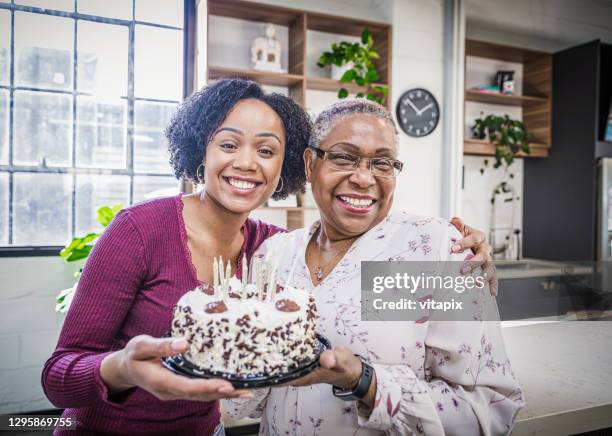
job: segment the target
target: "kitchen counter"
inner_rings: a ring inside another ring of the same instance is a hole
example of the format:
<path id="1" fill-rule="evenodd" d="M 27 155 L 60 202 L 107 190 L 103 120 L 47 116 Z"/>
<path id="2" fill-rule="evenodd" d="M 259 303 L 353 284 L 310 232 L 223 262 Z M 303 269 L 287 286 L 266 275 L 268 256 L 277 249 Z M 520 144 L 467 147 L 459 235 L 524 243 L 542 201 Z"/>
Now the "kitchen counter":
<path id="1" fill-rule="evenodd" d="M 612 427 L 612 323 L 605 321 L 585 321 L 581 322 L 550 322 L 502 328 L 507 350 L 516 376 L 523 390 L 526 406 L 519 414 L 512 435 L 566 435 Z"/>
<path id="2" fill-rule="evenodd" d="M 519 260 L 510 260 L 494 261 L 498 278 L 499 280 L 536 277 L 564 276 L 569 274 L 579 276 L 593 273 L 593 266 L 588 264 L 582 263 L 562 262 L 526 258 Z"/>

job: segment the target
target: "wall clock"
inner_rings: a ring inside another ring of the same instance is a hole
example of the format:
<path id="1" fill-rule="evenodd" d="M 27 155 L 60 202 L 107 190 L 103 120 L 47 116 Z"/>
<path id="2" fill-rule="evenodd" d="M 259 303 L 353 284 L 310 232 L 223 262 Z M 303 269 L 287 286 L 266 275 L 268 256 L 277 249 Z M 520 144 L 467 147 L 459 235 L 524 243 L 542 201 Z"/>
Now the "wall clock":
<path id="1" fill-rule="evenodd" d="M 433 94 L 422 88 L 414 88 L 403 93 L 397 104 L 396 115 L 399 125 L 404 132 L 413 137 L 421 137 L 426 136 L 434 131 L 437 126 L 440 116 L 439 106 Z"/>

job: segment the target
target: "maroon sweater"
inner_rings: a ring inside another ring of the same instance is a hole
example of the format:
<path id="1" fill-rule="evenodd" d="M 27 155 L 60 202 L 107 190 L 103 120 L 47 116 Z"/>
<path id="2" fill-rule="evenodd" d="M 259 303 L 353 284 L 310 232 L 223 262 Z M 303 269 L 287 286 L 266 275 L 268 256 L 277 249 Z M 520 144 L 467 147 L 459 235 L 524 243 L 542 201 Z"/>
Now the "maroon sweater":
<path id="1" fill-rule="evenodd" d="M 55 351 L 45 364 L 42 375 L 43 388 L 50 401 L 58 407 L 66 409 L 63 415 L 78 422 L 77 433 L 68 430 L 64 434 L 175 434 L 206 435 L 211 433 L 220 421 L 220 414 L 217 402 L 161 401 L 143 389 L 136 388 L 111 396 L 100 377 L 100 363 L 105 356 L 123 347 L 133 337 L 144 333 L 158 338 L 171 329 L 173 306 L 183 294 L 199 285 L 188 247 L 185 226 L 182 216 L 183 201 L 179 196 L 154 200 L 125 209 L 118 214 L 97 242 L 87 261 L 74 298 L 64 323 Z M 254 220 L 247 220 L 243 228 L 244 243 L 239 254 L 246 253 L 248 260 L 265 239 L 283 229 Z"/>

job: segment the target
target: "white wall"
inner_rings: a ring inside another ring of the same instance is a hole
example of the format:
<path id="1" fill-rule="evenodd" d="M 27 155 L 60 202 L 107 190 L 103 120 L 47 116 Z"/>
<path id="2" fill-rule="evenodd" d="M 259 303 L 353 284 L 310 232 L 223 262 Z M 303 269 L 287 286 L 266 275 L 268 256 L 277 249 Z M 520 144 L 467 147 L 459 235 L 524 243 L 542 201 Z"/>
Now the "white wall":
<path id="1" fill-rule="evenodd" d="M 74 264 L 67 264 L 58 257 L 41 257 L 31 258 L 19 257 L 17 258 L 0 258 L 0 309 L 2 314 L 0 318 L 0 392 L 0 413 L 11 413 L 52 408 L 51 403 L 45 398 L 40 381 L 42 366 L 55 347 L 64 317 L 54 311 L 56 294 L 61 290 L 70 286 L 74 283 L 73 273 L 79 268 Z"/>
<path id="2" fill-rule="evenodd" d="M 380 1 L 377 8 L 386 14 L 393 27 L 392 92 L 392 108 L 394 112 L 396 103 L 403 92 L 415 87 L 422 87 L 432 92 L 441 107 L 446 103 L 443 93 L 444 83 L 444 59 L 443 55 L 444 17 L 444 2 L 440 0 L 395 0 L 391 9 L 388 1 Z M 400 133 L 400 152 L 399 157 L 405 164 L 404 169 L 398 178 L 394 205 L 396 209 L 403 209 L 420 214 L 440 216 L 443 122 L 433 133 L 423 138 L 412 138 Z"/>

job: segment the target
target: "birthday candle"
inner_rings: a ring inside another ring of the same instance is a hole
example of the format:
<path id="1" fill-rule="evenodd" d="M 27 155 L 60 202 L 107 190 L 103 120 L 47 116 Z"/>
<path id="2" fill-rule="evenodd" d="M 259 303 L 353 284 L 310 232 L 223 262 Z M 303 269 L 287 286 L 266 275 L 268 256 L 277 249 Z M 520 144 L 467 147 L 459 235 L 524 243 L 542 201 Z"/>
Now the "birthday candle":
<path id="1" fill-rule="evenodd" d="M 263 301 L 263 265 L 262 263 L 258 261 L 257 265 L 256 278 L 256 284 L 258 296 L 258 300 Z"/>
<path id="2" fill-rule="evenodd" d="M 231 263 L 229 259 L 228 259 L 226 268 L 225 281 L 224 286 L 225 284 L 225 290 L 226 294 L 229 294 L 229 286 L 231 275 Z"/>
<path id="3" fill-rule="evenodd" d="M 268 301 L 273 302 L 274 302 L 275 298 L 276 290 L 276 282 L 277 268 L 273 266 L 271 273 L 269 277 L 268 288 L 267 287 L 268 293 Z"/>
<path id="4" fill-rule="evenodd" d="M 214 296 L 217 296 L 218 294 L 219 283 L 218 268 L 217 258 L 215 257 L 214 256 L 213 263 L 213 284 L 214 282 L 213 290 Z"/>
<path id="5" fill-rule="evenodd" d="M 220 292 L 219 297 L 223 298 L 223 294 L 224 280 L 225 279 L 224 274 L 223 259 L 221 255 L 219 258 L 219 263 L 218 267 L 219 271 L 219 282 Z"/>
<path id="6" fill-rule="evenodd" d="M 242 261 L 242 292 L 244 297 L 246 297 L 246 291 L 248 280 L 248 267 L 247 263 L 246 254 L 243 254 Z"/>

